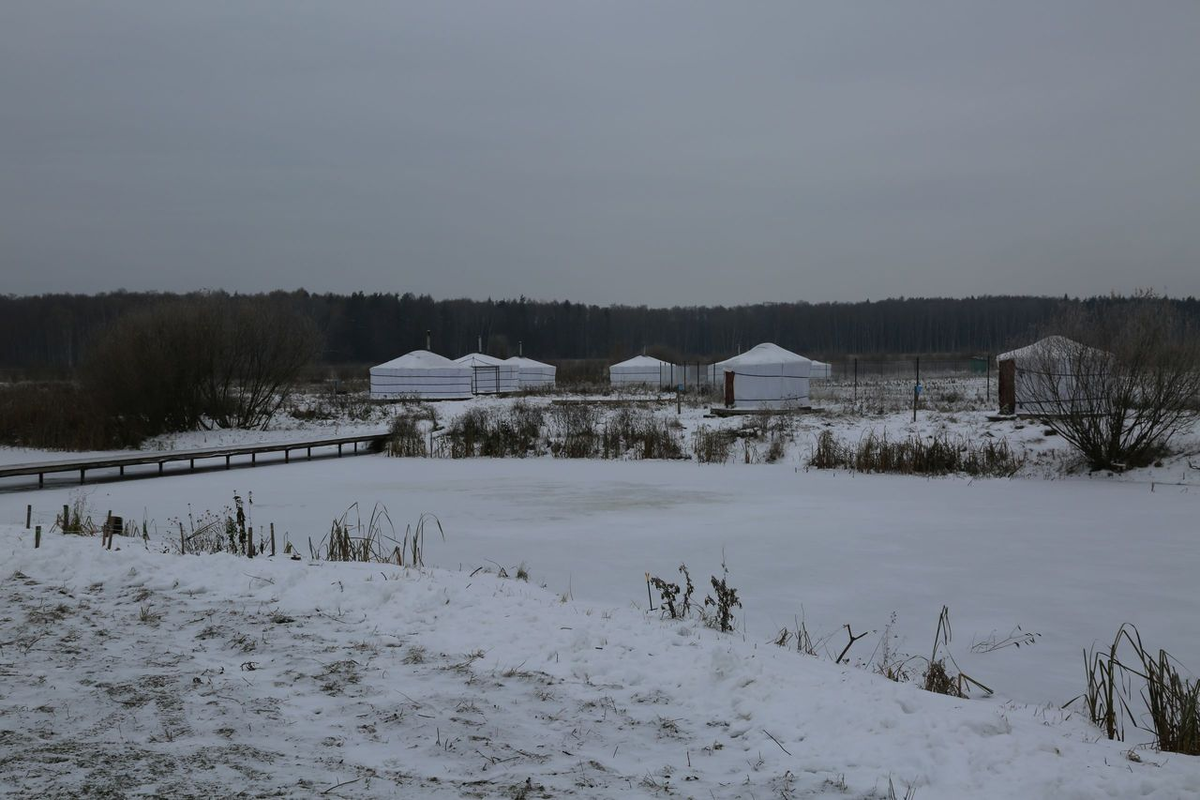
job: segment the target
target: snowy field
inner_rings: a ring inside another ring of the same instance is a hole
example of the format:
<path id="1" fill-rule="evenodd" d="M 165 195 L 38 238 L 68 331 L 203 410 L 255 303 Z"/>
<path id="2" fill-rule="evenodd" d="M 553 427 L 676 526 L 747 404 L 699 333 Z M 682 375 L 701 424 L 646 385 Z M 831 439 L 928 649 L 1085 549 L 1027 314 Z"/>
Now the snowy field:
<path id="1" fill-rule="evenodd" d="M 860 414 L 838 407 L 798 419 L 780 462 L 766 465 L 750 441 L 724 465 L 642 461 L 400 459 L 368 456 L 204 472 L 75 487 L 65 480 L 38 491 L 16 480 L 0 486 L 0 744 L 0 788 L 18 794 L 115 792 L 458 796 L 888 797 L 890 777 L 900 798 L 913 785 L 917 797 L 1182 797 L 1200 793 L 1200 760 L 1142 750 L 1139 763 L 1124 753 L 1149 737 L 1135 730 L 1125 745 L 1096 740 L 1100 732 L 1060 705 L 1084 690 L 1083 648 L 1110 641 L 1121 622 L 1137 623 L 1148 646 L 1167 648 L 1186 666 L 1200 665 L 1200 603 L 1194 590 L 1200 495 L 1187 455 L 1120 477 L 1073 473 L 1069 454 L 1037 424 L 989 421 L 970 392 L 952 386 L 940 408 Z M 230 506 L 234 493 L 253 496 L 249 522 L 307 551 L 349 507 L 385 506 L 400 533 L 424 513 L 437 514 L 447 537 L 427 541 L 426 571 L 223 556 L 179 557 L 177 520 Z M 805 470 L 810 445 L 823 429 L 851 439 L 869 431 L 1002 437 L 1028 457 L 1019 478 L 981 480 L 860 475 Z M 928 656 L 941 605 L 949 605 L 954 634 L 948 650 L 962 670 L 996 690 L 994 697 L 955 701 L 872 675 L 885 641 L 894 654 Z M 694 621 L 672 622 L 647 609 L 646 572 L 677 581 L 679 563 L 687 563 L 701 597 L 724 562 L 743 602 L 735 635 L 720 635 Z M 108 510 L 148 525 L 151 541 L 119 540 L 121 551 L 101 552 L 98 539 L 48 535 L 40 551 L 23 530 L 26 503 L 47 529 L 61 505 L 80 501 L 101 521 Z M 285 423 L 256 439 L 376 430 L 388 420 Z M 802 619 L 822 658 L 767 643 Z M 180 449 L 237 440 L 238 431 L 172 437 L 149 446 Z M 684 437 L 700 426 L 743 426 L 685 406 L 679 416 Z M 1031 646 L 992 648 L 1019 627 L 1038 636 Z M 865 636 L 849 650 L 850 667 L 830 663 L 846 643 L 846 625 Z M 443 423 L 470 405 L 504 405 L 495 399 L 437 406 Z M 0 450 L 9 463 L 63 454 Z M 495 577 L 525 564 L 530 583 Z"/>

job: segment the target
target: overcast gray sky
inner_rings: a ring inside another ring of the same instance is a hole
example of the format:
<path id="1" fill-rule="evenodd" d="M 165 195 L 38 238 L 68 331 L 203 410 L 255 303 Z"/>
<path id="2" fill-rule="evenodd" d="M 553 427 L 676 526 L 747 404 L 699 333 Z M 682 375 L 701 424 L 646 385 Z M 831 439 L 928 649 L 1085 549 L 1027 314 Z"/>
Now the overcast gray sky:
<path id="1" fill-rule="evenodd" d="M 1149 287 L 1175 295 L 1200 294 L 1200 2 L 695 2 L 216 2 L 3 0 L 0 11 L 0 292 L 307 288 L 314 291 L 409 291 L 444 296 L 565 298 L 598 303 L 725 303 L 998 293 L 1089 294 Z"/>

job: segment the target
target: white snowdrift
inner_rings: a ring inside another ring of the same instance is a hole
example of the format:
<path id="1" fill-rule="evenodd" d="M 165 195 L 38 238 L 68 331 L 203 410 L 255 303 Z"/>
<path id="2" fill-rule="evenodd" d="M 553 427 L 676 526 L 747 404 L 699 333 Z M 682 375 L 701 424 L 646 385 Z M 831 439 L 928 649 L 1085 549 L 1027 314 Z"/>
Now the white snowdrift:
<path id="1" fill-rule="evenodd" d="M 49 535 L 35 552 L 29 533 L 0 528 L 4 604 L 0 618 L 0 792 L 15 794 L 129 793 L 312 795 L 332 789 L 331 796 L 659 796 L 716 797 L 818 796 L 886 797 L 888 785 L 917 787 L 918 798 L 1177 798 L 1200 793 L 1200 760 L 1143 751 L 1141 763 L 1126 759 L 1127 746 L 1100 740 L 1084 720 L 1044 708 L 950 699 L 783 650 L 628 609 L 590 608 L 517 581 L 476 574 L 362 565 L 156 554 L 127 539 L 119 551 L 101 551 L 98 540 Z"/>

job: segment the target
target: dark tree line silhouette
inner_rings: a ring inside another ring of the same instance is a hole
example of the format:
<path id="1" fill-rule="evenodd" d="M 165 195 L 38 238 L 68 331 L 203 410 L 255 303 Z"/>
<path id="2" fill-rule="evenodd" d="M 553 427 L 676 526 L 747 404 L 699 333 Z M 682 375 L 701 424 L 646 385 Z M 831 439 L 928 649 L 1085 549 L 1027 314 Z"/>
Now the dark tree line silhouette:
<path id="1" fill-rule="evenodd" d="M 678 360 L 708 360 L 726 357 L 762 341 L 772 341 L 813 358 L 836 359 L 849 355 L 916 354 L 932 353 L 961 355 L 991 353 L 1026 342 L 1045 324 L 1072 308 L 1100 309 L 1129 301 L 1118 297 L 1080 299 L 1022 296 L 989 296 L 965 298 L 905 298 L 847 303 L 767 303 L 735 307 L 707 306 L 660 308 L 586 305 L 567 301 L 438 299 L 410 294 L 314 294 L 300 291 L 248 296 L 247 300 L 284 301 L 314 322 L 322 338 L 321 360 L 329 364 L 374 364 L 424 346 L 428 330 L 434 351 L 454 357 L 476 350 L 481 339 L 484 351 L 502 357 L 516 354 L 520 342 L 527 356 L 552 360 L 624 358 L 647 349 Z M 124 315 L 179 297 L 154 293 L 115 292 L 97 295 L 56 294 L 0 297 L 0 368 L 73 370 L 102 332 Z M 1200 321 L 1200 300 L 1189 298 L 1170 301 L 1182 317 Z"/>

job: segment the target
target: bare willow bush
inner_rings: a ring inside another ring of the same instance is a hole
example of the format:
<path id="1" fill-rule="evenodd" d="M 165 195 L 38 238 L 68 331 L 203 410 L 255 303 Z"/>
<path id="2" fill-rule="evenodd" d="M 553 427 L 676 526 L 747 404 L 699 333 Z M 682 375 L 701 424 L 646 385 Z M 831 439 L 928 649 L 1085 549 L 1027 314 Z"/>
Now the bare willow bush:
<path id="1" fill-rule="evenodd" d="M 126 429 L 142 435 L 216 427 L 260 427 L 268 423 L 288 398 L 301 369 L 317 354 L 320 340 L 314 324 L 283 301 L 242 299 L 217 294 L 165 303 L 119 319 L 89 352 L 82 369 L 83 387 Z"/>
<path id="2" fill-rule="evenodd" d="M 58 450 L 98 450 L 139 445 L 142 438 L 116 424 L 109 413 L 89 394 L 73 383 L 63 381 L 50 383 L 25 383 L 0 387 L 0 443 L 13 446 Z"/>
<path id="3" fill-rule="evenodd" d="M 1194 425 L 1200 400 L 1200 331 L 1177 313 L 1171 302 L 1148 293 L 1125 303 L 1081 307 L 1059 320 L 1050 331 L 1055 336 L 1042 340 L 1016 365 L 1018 385 L 1049 427 L 1073 446 L 1093 469 L 1121 470 L 1148 465 L 1167 452 L 1173 437 Z"/>

